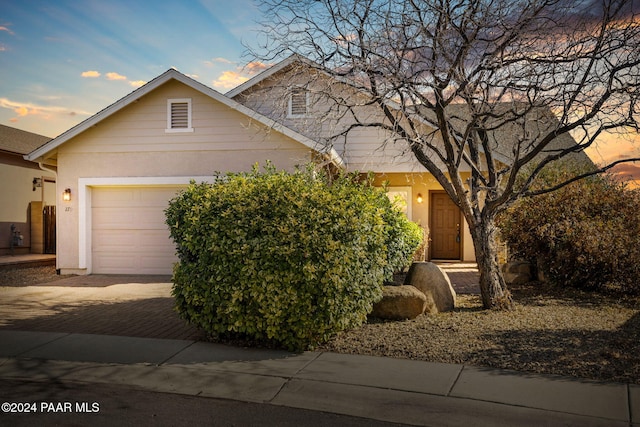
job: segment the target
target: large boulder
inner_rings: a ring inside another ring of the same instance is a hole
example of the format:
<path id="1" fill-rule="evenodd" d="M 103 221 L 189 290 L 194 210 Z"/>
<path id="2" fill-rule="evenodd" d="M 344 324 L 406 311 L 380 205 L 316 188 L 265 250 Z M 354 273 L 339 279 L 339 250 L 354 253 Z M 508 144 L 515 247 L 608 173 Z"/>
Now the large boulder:
<path id="1" fill-rule="evenodd" d="M 532 272 L 531 263 L 524 261 L 512 261 L 503 265 L 502 270 L 505 281 L 508 285 L 519 285 L 527 283 L 532 280 Z"/>
<path id="2" fill-rule="evenodd" d="M 414 262 L 411 266 L 406 276 L 404 284 L 413 286 L 425 294 L 428 299 L 433 299 L 435 306 L 435 312 L 444 312 L 453 310 L 456 305 L 456 293 L 452 286 L 449 278 L 446 273 L 435 264 L 430 262 Z"/>
<path id="3" fill-rule="evenodd" d="M 375 304 L 372 311 L 371 316 L 383 319 L 397 320 L 412 319 L 422 314 L 429 305 L 433 306 L 433 301 L 429 301 L 426 295 L 414 287 L 402 285 L 400 286 L 385 286 L 383 289 L 383 296 L 382 300 Z"/>

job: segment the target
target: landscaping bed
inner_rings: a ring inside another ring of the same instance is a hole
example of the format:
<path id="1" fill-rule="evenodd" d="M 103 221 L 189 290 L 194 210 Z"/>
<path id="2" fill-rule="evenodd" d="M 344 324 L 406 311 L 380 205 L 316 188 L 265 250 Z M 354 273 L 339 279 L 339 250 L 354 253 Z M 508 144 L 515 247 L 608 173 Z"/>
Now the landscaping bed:
<path id="1" fill-rule="evenodd" d="M 18 266 L 12 267 L 6 266 L 0 269 L 0 286 L 27 286 L 51 282 L 62 279 L 66 277 L 71 277 L 68 275 L 57 275 L 55 265 L 50 265 L 48 266 L 37 266 L 33 267 L 27 266 Z"/>
<path id="2" fill-rule="evenodd" d="M 636 298 L 621 298 L 571 289 L 560 289 L 540 284 L 530 284 L 511 287 L 517 309 L 512 312 L 488 311 L 482 309 L 479 295 L 458 295 L 458 306 L 454 312 L 420 316 L 414 320 L 388 322 L 372 319 L 362 327 L 343 333 L 318 350 L 393 357 L 435 362 L 464 364 L 509 369 L 534 373 L 555 374 L 597 380 L 626 382 L 640 384 L 640 300 Z M 38 284 L 60 279 L 52 266 L 0 271 L 0 286 Z"/>
<path id="3" fill-rule="evenodd" d="M 546 374 L 553 374 L 597 380 L 626 382 L 640 384 L 640 305 L 637 298 L 619 298 L 584 292 L 574 289 L 560 289 L 537 283 L 511 287 L 516 305 L 515 312 L 483 311 L 479 295 L 458 295 L 458 307 L 452 312 L 420 316 L 414 320 L 402 321 L 382 321 L 371 318 L 368 324 L 340 335 L 322 347 L 325 351 L 393 357 L 434 362 L 466 364 Z"/>

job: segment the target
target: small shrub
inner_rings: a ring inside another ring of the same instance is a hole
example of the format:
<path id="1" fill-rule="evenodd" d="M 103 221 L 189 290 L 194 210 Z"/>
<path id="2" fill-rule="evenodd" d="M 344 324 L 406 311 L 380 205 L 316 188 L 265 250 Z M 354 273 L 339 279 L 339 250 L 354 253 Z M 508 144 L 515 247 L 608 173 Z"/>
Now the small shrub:
<path id="1" fill-rule="evenodd" d="M 640 198 L 637 191 L 632 191 L 609 176 L 603 175 L 583 179 L 554 192 L 523 200 L 509 210 L 501 219 L 502 236 L 507 242 L 515 257 L 536 262 L 549 281 L 557 285 L 565 285 L 588 289 L 611 289 L 626 293 L 640 293 L 640 263 L 640 223 L 637 218 L 640 207 Z M 541 178 L 539 185 L 545 185 L 570 176 L 578 171 L 567 166 L 565 170 L 555 170 Z"/>
<path id="2" fill-rule="evenodd" d="M 413 227 L 393 210 L 384 192 L 358 180 L 352 175 L 340 177 L 331 181 L 309 169 L 299 170 L 294 173 L 278 172 L 269 164 L 261 174 L 256 167 L 251 173 L 235 173 L 217 178 L 213 184 L 193 184 L 171 201 L 166 213 L 171 236 L 176 243 L 179 262 L 174 266 L 173 293 L 179 315 L 214 336 L 242 337 L 271 342 L 292 350 L 303 350 L 325 341 L 337 332 L 360 325 L 382 294 L 382 283 L 392 270 L 406 263 L 414 251 Z"/>

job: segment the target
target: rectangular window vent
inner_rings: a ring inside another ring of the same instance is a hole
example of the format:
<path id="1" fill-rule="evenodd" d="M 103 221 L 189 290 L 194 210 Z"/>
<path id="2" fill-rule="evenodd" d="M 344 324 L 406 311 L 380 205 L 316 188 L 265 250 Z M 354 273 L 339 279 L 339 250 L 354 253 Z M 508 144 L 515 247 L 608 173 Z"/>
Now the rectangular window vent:
<path id="1" fill-rule="evenodd" d="M 289 101 L 289 116 L 296 117 L 303 116 L 307 114 L 307 90 L 303 88 L 292 88 Z"/>
<path id="2" fill-rule="evenodd" d="M 167 127 L 166 132 L 193 132 L 192 125 L 191 99 L 169 99 L 167 103 Z"/>
<path id="3" fill-rule="evenodd" d="M 188 128 L 189 124 L 188 103 L 184 102 L 177 102 L 171 104 L 171 129 L 180 128 Z"/>

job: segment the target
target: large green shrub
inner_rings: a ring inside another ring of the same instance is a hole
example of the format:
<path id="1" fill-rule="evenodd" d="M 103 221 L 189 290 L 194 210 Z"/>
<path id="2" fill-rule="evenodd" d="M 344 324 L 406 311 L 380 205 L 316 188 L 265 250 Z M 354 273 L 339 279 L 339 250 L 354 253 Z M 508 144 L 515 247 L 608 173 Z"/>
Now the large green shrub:
<path id="1" fill-rule="evenodd" d="M 360 325 L 382 294 L 382 284 L 391 270 L 406 263 L 419 243 L 403 233 L 413 227 L 393 210 L 384 192 L 358 180 L 353 176 L 343 176 L 330 181 L 310 168 L 293 173 L 279 172 L 269 165 L 260 173 L 256 166 L 251 173 L 235 173 L 217 178 L 213 184 L 193 184 L 170 202 L 166 215 L 172 238 L 176 243 L 179 260 L 174 269 L 173 293 L 179 315 L 214 336 L 239 336 L 275 343 L 292 350 L 306 349 L 324 341 L 339 331 Z"/>
<path id="2" fill-rule="evenodd" d="M 585 178 L 554 192 L 523 200 L 503 215 L 501 223 L 502 235 L 507 242 L 514 256 L 536 262 L 548 280 L 558 285 L 566 285 L 589 289 L 612 289 L 627 293 L 640 293 L 640 223 L 637 216 L 640 211 L 640 193 L 629 189 L 608 175 Z M 545 185 L 562 180 L 579 171 L 566 164 L 563 169 L 555 169 L 542 176 L 538 185 Z"/>
<path id="3" fill-rule="evenodd" d="M 378 191 L 378 196 L 380 205 L 383 210 L 383 220 L 385 224 L 385 235 L 387 254 L 387 262 L 384 272 L 385 280 L 389 281 L 393 279 L 393 274 L 402 270 L 410 265 L 413 260 L 413 256 L 421 245 L 423 241 L 424 234 L 423 230 L 418 224 L 408 220 L 405 214 L 387 197 L 382 195 Z"/>

